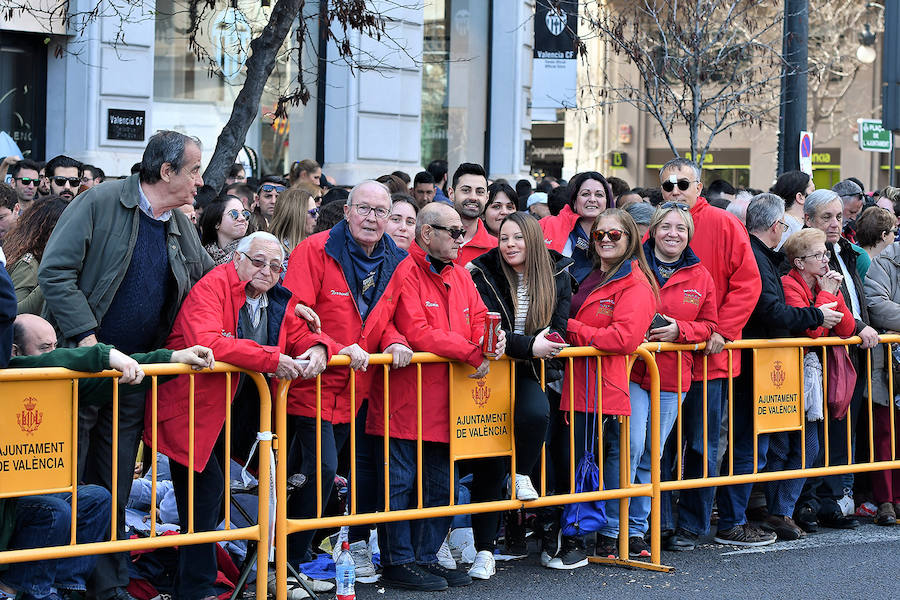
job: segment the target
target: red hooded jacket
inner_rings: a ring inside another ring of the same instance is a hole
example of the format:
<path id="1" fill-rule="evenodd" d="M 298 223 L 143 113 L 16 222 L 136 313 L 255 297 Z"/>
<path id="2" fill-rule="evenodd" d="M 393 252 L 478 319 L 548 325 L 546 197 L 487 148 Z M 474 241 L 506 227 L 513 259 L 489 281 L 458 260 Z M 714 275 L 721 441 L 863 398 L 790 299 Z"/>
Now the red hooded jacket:
<path id="1" fill-rule="evenodd" d="M 553 215 L 545 217 L 539 221 L 542 230 L 544 235 L 546 245 L 551 249 L 561 253 L 566 245 L 570 234 L 581 217 L 566 204 L 557 215 Z"/>
<path id="2" fill-rule="evenodd" d="M 642 343 L 657 308 L 657 301 L 650 283 L 634 260 L 623 265 L 612 279 L 591 291 L 574 318 L 568 320 L 568 342 L 574 346 L 591 346 L 617 355 L 601 358 L 602 380 L 600 408 L 603 414 L 630 415 L 630 409 L 626 363 L 627 357 Z M 597 358 L 574 358 L 574 377 L 567 363 L 562 386 L 561 410 L 569 410 L 569 380 L 573 380 L 576 411 L 586 412 L 595 410 Z M 587 382 L 585 372 L 585 362 L 588 366 Z M 586 404 L 586 387 L 590 401 Z"/>
<path id="3" fill-rule="evenodd" d="M 785 300 L 788 305 L 799 307 L 821 306 L 826 303 L 837 302 L 836 310 L 843 313 L 841 321 L 830 330 L 823 326 L 813 329 L 806 330 L 806 334 L 811 338 L 816 338 L 835 334 L 843 338 L 852 336 L 855 329 L 855 320 L 851 310 L 847 307 L 842 294 L 839 289 L 836 295 L 819 289 L 815 294 L 808 286 L 796 269 L 792 269 L 789 273 L 781 278 L 785 294 Z"/>
<path id="4" fill-rule="evenodd" d="M 459 265 L 450 264 L 437 273 L 423 250 L 415 242 L 410 249 L 410 255 L 396 270 L 403 283 L 394 318 L 397 330 L 406 337 L 413 351 L 434 353 L 453 360 L 464 362 L 477 368 L 484 361 L 480 345 L 487 310 L 468 271 Z M 449 443 L 449 369 L 447 364 L 422 364 L 422 428 L 424 441 Z M 416 391 L 417 365 L 410 366 L 391 372 L 389 383 L 389 403 L 390 437 L 415 441 L 417 435 L 417 396 Z M 375 381 L 367 415 L 366 433 L 382 436 L 384 432 L 383 378 L 379 377 Z"/>

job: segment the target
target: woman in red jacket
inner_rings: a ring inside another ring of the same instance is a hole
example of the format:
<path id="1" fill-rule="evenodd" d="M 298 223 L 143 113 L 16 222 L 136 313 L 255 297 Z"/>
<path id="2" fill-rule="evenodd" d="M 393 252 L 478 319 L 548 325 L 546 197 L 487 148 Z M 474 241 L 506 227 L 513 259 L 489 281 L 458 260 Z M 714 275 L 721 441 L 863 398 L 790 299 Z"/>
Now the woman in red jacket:
<path id="1" fill-rule="evenodd" d="M 569 343 L 574 346 L 590 346 L 615 355 L 601 358 L 602 377 L 598 383 L 596 358 L 576 359 L 566 369 L 562 387 L 561 411 L 568 412 L 573 401 L 575 416 L 570 425 L 574 428 L 575 442 L 571 459 L 577 463 L 585 451 L 587 435 L 591 438 L 591 447 L 596 457 L 595 436 L 588 431 L 598 412 L 604 415 L 627 415 L 631 413 L 628 391 L 627 358 L 642 342 L 657 308 L 658 294 L 654 276 L 645 259 L 637 226 L 629 213 L 618 209 L 607 209 L 598 216 L 590 231 L 592 241 L 591 256 L 594 268 L 584 279 L 572 300 L 567 329 Z M 573 569 L 587 564 L 583 538 L 564 536 L 558 553 L 547 566 L 563 569 Z M 557 471 L 565 481 L 570 470 L 567 461 Z M 558 488 L 564 490 L 569 482 L 562 481 Z M 566 445 L 563 455 L 569 455 L 570 446 Z M 575 397 L 570 398 L 570 385 Z"/>
<path id="2" fill-rule="evenodd" d="M 812 338 L 834 335 L 846 338 L 854 334 L 855 322 L 852 312 L 847 306 L 840 290 L 843 275 L 829 268 L 830 253 L 826 248 L 826 234 L 816 228 L 805 228 L 791 235 L 782 246 L 792 268 L 782 279 L 786 303 L 792 306 L 803 307 L 828 305 L 843 315 L 842 319 L 830 330 L 823 326 L 806 330 L 806 335 Z M 762 526 L 776 531 L 780 521 L 794 525 L 791 518 L 806 478 L 774 481 L 766 485 L 767 505 L 769 516 Z M 767 470 L 780 471 L 801 468 L 801 446 L 804 442 L 796 432 L 771 434 L 767 458 Z M 806 428 L 806 448 L 807 466 L 811 465 L 819 450 L 818 426 L 810 422 Z"/>
<path id="3" fill-rule="evenodd" d="M 591 171 L 577 174 L 571 179 L 568 186 L 569 200 L 558 215 L 546 217 L 539 222 L 544 234 L 544 240 L 548 247 L 575 261 L 573 266 L 570 270 L 577 281 L 581 282 L 593 269 L 591 257 L 591 242 L 588 234 L 598 215 L 608 208 L 615 206 L 610 184 L 600 173 Z"/>
<path id="4" fill-rule="evenodd" d="M 693 237 L 694 226 L 689 207 L 685 204 L 670 202 L 661 205 L 652 216 L 643 252 L 660 290 L 658 314 L 665 324 L 655 323 L 648 332 L 648 341 L 684 343 L 704 343 L 716 329 L 717 313 L 715 287 L 712 277 L 688 245 Z M 636 361 L 633 367 L 629 389 L 631 404 L 630 435 L 630 451 L 631 479 L 633 483 L 649 483 L 651 462 L 649 427 L 650 397 L 650 377 L 643 361 Z M 660 448 L 664 447 L 677 415 L 680 401 L 690 388 L 694 355 L 690 352 L 663 352 L 655 355 L 660 374 Z M 647 531 L 650 506 L 650 498 L 635 498 L 630 501 L 629 518 L 629 553 L 632 558 L 649 557 L 649 547 L 643 538 Z M 619 426 L 613 421 L 605 432 L 604 483 L 606 488 L 619 488 Z M 615 556 L 618 550 L 616 539 L 619 533 L 618 502 L 607 503 L 607 524 L 598 534 L 596 551 L 599 556 Z M 679 360 L 681 368 L 679 381 Z"/>

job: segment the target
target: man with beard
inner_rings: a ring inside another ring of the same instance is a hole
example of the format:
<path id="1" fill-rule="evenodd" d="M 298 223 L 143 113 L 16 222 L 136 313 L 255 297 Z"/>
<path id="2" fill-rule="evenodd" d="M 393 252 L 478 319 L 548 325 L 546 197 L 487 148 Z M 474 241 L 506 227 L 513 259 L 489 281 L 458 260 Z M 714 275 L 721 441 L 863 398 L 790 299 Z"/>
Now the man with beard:
<path id="1" fill-rule="evenodd" d="M 460 217 L 465 233 L 455 263 L 464 266 L 480 255 L 497 246 L 497 238 L 490 234 L 480 218 L 484 211 L 488 197 L 486 173 L 481 165 L 474 163 L 461 163 L 455 172 L 452 179 L 452 186 L 449 190 L 449 198 Z"/>
<path id="2" fill-rule="evenodd" d="M 83 165 L 78 161 L 70 157 L 63 155 L 59 155 L 48 161 L 45 167 L 45 175 L 49 179 L 50 193 L 59 196 L 65 200 L 70 201 L 75 197 L 82 182 L 81 178 L 83 170 Z"/>

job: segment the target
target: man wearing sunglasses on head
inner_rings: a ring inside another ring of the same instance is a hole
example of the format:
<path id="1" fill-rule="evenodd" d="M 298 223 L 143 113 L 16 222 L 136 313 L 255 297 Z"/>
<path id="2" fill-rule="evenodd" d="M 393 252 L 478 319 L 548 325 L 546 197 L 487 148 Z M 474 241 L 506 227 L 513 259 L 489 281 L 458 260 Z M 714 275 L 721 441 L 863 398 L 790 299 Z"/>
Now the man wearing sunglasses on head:
<path id="1" fill-rule="evenodd" d="M 256 224 L 260 229 L 266 229 L 268 224 L 272 219 L 274 215 L 275 207 L 278 197 L 287 187 L 285 181 L 280 176 L 267 176 L 263 178 L 257 192 L 257 197 L 252 209 L 257 216 L 258 220 Z"/>
<path id="2" fill-rule="evenodd" d="M 45 175 L 49 179 L 50 193 L 59 196 L 68 201 L 72 200 L 78 192 L 81 181 L 83 169 L 82 163 L 70 157 L 63 155 L 59 155 L 48 161 L 45 167 Z"/>
<path id="3" fill-rule="evenodd" d="M 715 473 L 719 440 L 719 424 L 728 401 L 729 354 L 722 351 L 725 342 L 741 338 L 741 333 L 755 307 L 761 291 L 761 278 L 746 229 L 732 214 L 712 206 L 700 195 L 703 188 L 700 168 L 691 160 L 676 158 L 667 162 L 660 171 L 663 202 L 685 205 L 693 218 L 695 230 L 690 247 L 710 273 L 715 284 L 718 320 L 716 329 L 707 342 L 704 352 L 709 356 L 706 368 L 708 384 L 706 388 L 707 411 L 705 422 L 703 413 L 704 361 L 695 361 L 692 386 L 682 402 L 683 438 L 687 443 L 683 464 L 685 479 L 699 477 L 703 474 L 704 445 L 707 449 L 708 473 Z M 666 549 L 674 551 L 694 550 L 698 536 L 708 534 L 715 488 L 681 491 L 677 523 L 673 522 L 671 507 L 663 507 L 663 529 L 673 532 L 665 541 Z M 663 460 L 664 477 L 674 478 L 675 451 L 674 442 L 667 445 Z M 740 355 L 733 353 L 733 376 L 740 374 Z M 704 423 L 717 424 L 706 428 L 707 434 L 704 440 Z M 670 495 L 666 495 L 663 503 L 671 501 Z"/>
<path id="4" fill-rule="evenodd" d="M 26 159 L 22 159 L 10 167 L 10 173 L 12 177 L 12 184 L 18 196 L 18 214 L 25 212 L 32 204 L 37 194 L 37 189 L 40 183 L 39 178 L 39 165 L 33 161 Z"/>

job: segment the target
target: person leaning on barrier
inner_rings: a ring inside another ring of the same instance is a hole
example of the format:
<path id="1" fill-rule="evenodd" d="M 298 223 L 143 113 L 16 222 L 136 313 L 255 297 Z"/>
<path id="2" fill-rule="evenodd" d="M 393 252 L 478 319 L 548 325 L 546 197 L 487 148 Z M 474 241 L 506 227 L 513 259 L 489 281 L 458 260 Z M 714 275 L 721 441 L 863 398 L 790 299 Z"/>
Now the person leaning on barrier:
<path id="1" fill-rule="evenodd" d="M 145 378 L 139 364 L 181 362 L 200 368 L 212 366 L 212 354 L 208 349 L 197 346 L 180 351 L 162 350 L 128 356 L 108 345 L 102 344 L 78 348 L 58 348 L 55 329 L 45 320 L 33 314 L 21 314 L 15 320 L 10 368 L 65 367 L 76 371 L 93 372 L 114 369 L 122 372 L 119 382 L 124 385 L 140 385 Z M 8 537 L 7 544 L 0 543 L 0 550 L 6 550 L 65 545 L 70 542 L 71 493 L 0 499 L 0 541 Z M 93 570 L 97 559 L 97 555 L 81 557 L 28 562 L 9 565 L 5 571 L 0 570 L 0 592 L 13 593 L 21 590 L 25 599 L 44 598 L 56 600 L 70 592 L 85 592 L 87 578 Z M 81 485 L 77 491 L 76 539 L 79 544 L 108 540 L 111 495 L 104 487 L 96 485 Z M 79 380 L 78 396 L 80 404 L 104 404 L 111 401 L 112 378 L 84 378 Z"/>
<path id="2" fill-rule="evenodd" d="M 199 343 L 210 348 L 218 359 L 252 371 L 273 374 L 280 379 L 293 379 L 299 375 L 299 369 L 293 358 L 279 351 L 279 336 L 291 293 L 277 284 L 282 267 L 283 251 L 277 238 L 265 232 L 256 232 L 240 240 L 232 262 L 216 267 L 193 287 L 182 306 L 166 344 L 176 347 Z M 159 387 L 157 414 L 158 424 L 152 422 L 151 398 L 147 398 L 144 443 L 151 446 L 154 425 L 156 429 L 156 450 L 169 457 L 176 502 L 184 533 L 192 508 L 195 532 L 214 530 L 219 520 L 227 468 L 212 451 L 226 421 L 226 406 L 222 400 L 226 393 L 227 374 L 220 373 L 194 376 L 194 464 L 189 465 L 189 376 L 183 375 Z M 187 599 L 215 597 L 216 557 L 214 544 L 182 545 L 178 557 L 177 597 Z M 188 504 L 189 468 L 194 470 L 194 507 Z M 230 391 L 232 401 L 240 386 L 250 384 L 233 376 Z"/>
<path id="3" fill-rule="evenodd" d="M 357 480 L 350 483 L 357 494 L 358 512 L 375 512 L 375 499 L 369 491 L 375 488 L 374 440 L 364 434 L 366 407 L 381 402 L 381 397 L 370 393 L 372 379 L 380 376 L 380 369 L 366 372 L 370 353 L 384 352 L 392 354 L 394 368 L 406 366 L 413 355 L 405 339 L 391 324 L 402 281 L 396 277 L 396 269 L 406 255 L 384 231 L 391 209 L 390 195 L 384 185 L 374 181 L 363 181 L 352 190 L 343 208 L 344 219 L 330 230 L 313 235 L 299 244 L 290 257 L 284 284 L 293 294 L 292 303 L 310 308 L 318 314 L 320 329 L 314 332 L 291 311 L 286 325 L 287 353 L 311 361 L 300 370 L 303 377 L 313 379 L 293 381 L 288 392 L 287 410 L 293 435 L 288 456 L 288 473 L 303 473 L 308 483 L 292 494 L 288 502 L 288 516 L 292 518 L 317 517 L 315 475 L 321 469 L 322 508 L 326 506 L 331 493 L 339 454 L 349 437 L 351 417 L 357 419 Z M 358 576 L 373 576 L 375 572 L 367 546 L 369 526 L 350 527 L 349 538 Z M 309 546 L 315 530 L 292 534 L 288 539 L 288 559 L 294 566 L 309 559 Z M 316 423 L 317 385 L 314 378 L 321 373 L 321 465 L 316 462 Z M 332 367 L 323 373 L 327 360 L 335 354 L 350 356 L 350 367 Z M 351 369 L 355 370 L 355 406 L 351 407 Z"/>
<path id="4" fill-rule="evenodd" d="M 885 344 L 880 348 L 876 348 L 872 355 L 872 389 L 874 444 L 875 461 L 887 461 L 900 454 L 900 411 L 896 399 L 900 393 L 900 378 L 896 367 L 897 361 L 891 357 L 891 348 L 897 348 L 896 344 Z M 894 241 L 875 257 L 867 272 L 864 287 L 871 324 L 880 330 L 889 333 L 900 332 L 900 242 Z M 874 502 L 878 506 L 874 523 L 881 525 L 895 524 L 900 510 L 900 470 L 882 470 L 870 474 Z M 863 222 L 867 214 L 874 209 L 869 209 L 859 220 L 858 236 L 863 236 Z M 895 455 L 891 453 L 892 418 L 894 422 Z M 892 391 L 890 374 L 894 370 Z"/>
<path id="5" fill-rule="evenodd" d="M 689 246 L 694 232 L 694 223 L 686 204 L 663 202 L 650 219 L 648 239 L 643 245 L 644 255 L 660 289 L 658 312 L 667 323 L 663 326 L 650 328 L 648 335 L 649 342 L 699 343 L 706 342 L 715 330 L 717 322 L 716 290 L 712 277 Z M 661 458 L 651 456 L 650 411 L 650 395 L 651 379 L 643 361 L 637 360 L 633 366 L 629 388 L 631 405 L 630 430 L 630 471 L 632 483 L 650 484 L 650 463 Z M 660 375 L 660 450 L 664 446 L 677 417 L 681 395 L 689 391 L 695 354 L 691 352 L 659 352 L 655 356 Z M 631 558 L 649 557 L 649 545 L 644 540 L 649 528 L 650 498 L 636 497 L 629 500 L 629 554 Z M 604 476 L 605 488 L 610 489 L 619 487 L 619 424 L 612 421 L 606 431 Z M 617 538 L 620 526 L 618 501 L 606 503 L 607 525 L 598 533 L 597 554 L 603 556 L 618 556 Z"/>
<path id="6" fill-rule="evenodd" d="M 491 361 L 483 353 L 480 346 L 487 310 L 468 272 L 455 262 L 464 235 L 460 215 L 446 204 L 434 202 L 420 210 L 416 227 L 416 242 L 395 275 L 402 282 L 393 323 L 415 351 L 430 352 L 476 367 L 473 378 L 485 377 Z M 437 517 L 429 519 L 380 524 L 378 529 L 383 571 L 381 581 L 388 586 L 427 591 L 441 590 L 471 583 L 470 577 L 464 572 L 442 566 L 437 560 L 437 552 L 449 530 L 450 517 Z M 390 456 L 376 460 L 381 472 L 389 459 L 390 511 L 416 508 L 417 436 L 417 365 L 398 370 L 389 380 L 390 431 L 384 431 L 385 420 L 381 378 L 376 380 L 368 412 L 366 431 L 375 436 L 390 435 Z M 423 506 L 446 506 L 449 502 L 450 485 L 457 485 L 449 460 L 449 369 L 447 364 L 429 364 L 421 367 L 422 403 Z M 498 356 L 504 353 L 506 343 L 505 332 L 498 335 Z M 378 498 L 384 498 L 383 476 L 380 472 Z"/>
<path id="7" fill-rule="evenodd" d="M 740 356 L 735 353 L 733 363 L 729 365 L 730 354 L 722 351 L 726 341 L 741 339 L 742 331 L 760 295 L 760 276 L 746 230 L 739 221 L 727 212 L 709 205 L 701 195 L 702 188 L 700 168 L 693 162 L 679 157 L 667 162 L 660 171 L 663 202 L 683 203 L 689 206 L 695 229 L 691 248 L 711 275 L 715 284 L 718 319 L 716 330 L 707 342 L 704 351 L 708 359 L 695 361 L 691 387 L 683 401 L 681 415 L 685 447 L 682 464 L 684 479 L 701 478 L 706 463 L 706 472 L 712 476 L 717 472 L 720 425 L 728 403 L 726 389 L 730 372 L 735 376 L 741 371 Z M 664 548 L 671 551 L 688 551 L 694 549 L 698 537 L 708 533 L 715 494 L 714 488 L 684 489 L 679 494 L 677 523 L 674 518 L 672 493 L 663 493 L 662 526 L 664 534 Z M 672 437 L 664 451 L 662 476 L 664 480 L 675 479 L 676 454 L 682 448 L 676 448 Z"/>
<path id="8" fill-rule="evenodd" d="M 878 335 L 875 329 L 868 325 L 869 317 L 863 283 L 856 266 L 859 255 L 863 251 L 842 237 L 842 227 L 846 208 L 838 194 L 830 189 L 816 190 L 807 197 L 804 207 L 806 225 L 823 231 L 826 235 L 826 248 L 831 254 L 829 268 L 843 275 L 840 291 L 855 319 L 854 335 L 858 335 L 863 341 L 859 346 L 852 345 L 847 347 L 853 365 L 858 375 L 847 417 L 856 428 L 868 379 L 865 375 L 867 369 L 866 350 L 875 347 L 878 342 Z M 805 520 L 814 528 L 817 522 L 829 527 L 844 529 L 856 528 L 859 522 L 851 516 L 843 514 L 841 502 L 853 502 L 847 496 L 852 493 L 853 474 L 826 476 L 807 480 L 794 517 L 802 528 Z M 830 466 L 852 463 L 856 439 L 855 432 L 851 438 L 849 461 L 845 420 L 829 418 L 828 439 Z"/>
<path id="9" fill-rule="evenodd" d="M 597 426 L 602 427 L 604 415 L 630 415 L 631 409 L 628 388 L 627 356 L 636 350 L 643 340 L 657 309 L 658 293 L 655 276 L 647 264 L 635 222 L 625 210 L 607 209 L 598 215 L 589 232 L 592 243 L 589 255 L 595 268 L 582 280 L 577 293 L 573 295 L 567 327 L 567 340 L 574 346 L 589 346 L 614 355 L 602 358 L 602 375 L 598 384 L 598 362 L 594 357 L 576 359 L 566 367 L 562 388 L 561 411 L 567 414 L 573 401 L 575 410 L 573 423 L 566 422 L 564 439 L 569 440 L 568 428 L 574 428 L 574 455 L 570 451 L 570 443 L 564 443 L 564 463 L 554 466 L 559 478 L 556 489 L 563 491 L 569 489 L 569 465 L 580 461 L 586 450 L 586 432 L 595 413 L 601 413 Z M 564 536 L 555 556 L 552 548 L 545 548 L 542 554 L 542 565 L 556 569 L 572 569 L 584 566 L 588 563 L 583 538 Z M 597 437 L 591 437 L 590 444 L 595 456 L 600 456 L 599 450 L 593 447 Z M 570 399 L 568 392 L 571 386 L 574 390 L 574 398 Z M 599 397 L 593 393 L 599 388 Z"/>
<path id="10" fill-rule="evenodd" d="M 507 337 L 506 355 L 517 360 L 515 391 L 516 499 L 533 500 L 539 498 L 530 475 L 539 477 L 541 449 L 547 436 L 551 407 L 548 395 L 542 387 L 542 363 L 545 384 L 561 379 L 562 364 L 553 358 L 567 345 L 549 340 L 547 336 L 554 332 L 561 336 L 566 334 L 573 278 L 568 270 L 573 260 L 546 248 L 538 221 L 528 213 L 513 213 L 504 219 L 499 228 L 499 246 L 474 260 L 468 267 L 477 288 L 488 310 L 501 314 L 501 326 Z M 489 579 L 495 572 L 493 552 L 498 528 L 498 513 L 481 513 L 471 515 L 477 554 L 469 575 L 479 579 Z M 489 458 L 473 462 L 472 503 L 501 499 L 503 479 L 509 471 L 506 460 Z M 545 520 L 554 522 L 553 531 L 558 533 L 559 513 L 557 509 Z M 558 413 L 559 395 L 555 394 L 554 408 Z M 508 525 L 506 532 L 507 539 L 513 533 Z"/>
<path id="11" fill-rule="evenodd" d="M 126 353 L 145 352 L 161 346 L 190 287 L 214 264 L 201 245 L 195 227 L 177 207 L 192 202 L 201 183 L 201 147 L 196 139 L 171 131 L 160 131 L 151 137 L 143 154 L 140 171 L 126 179 L 103 183 L 76 197 L 65 210 L 48 241 L 37 276 L 45 298 L 44 316 L 59 330 L 63 346 L 85 346 L 104 341 Z M 112 407 L 79 407 L 79 448 L 85 452 L 78 471 L 85 481 L 112 487 Z M 143 426 L 144 391 L 131 389 L 120 396 L 116 483 L 119 536 L 124 538 L 124 507 L 131 485 L 136 454 Z M 129 583 L 127 552 L 101 556 L 90 587 L 97 600 L 129 600 L 125 588 Z"/>

